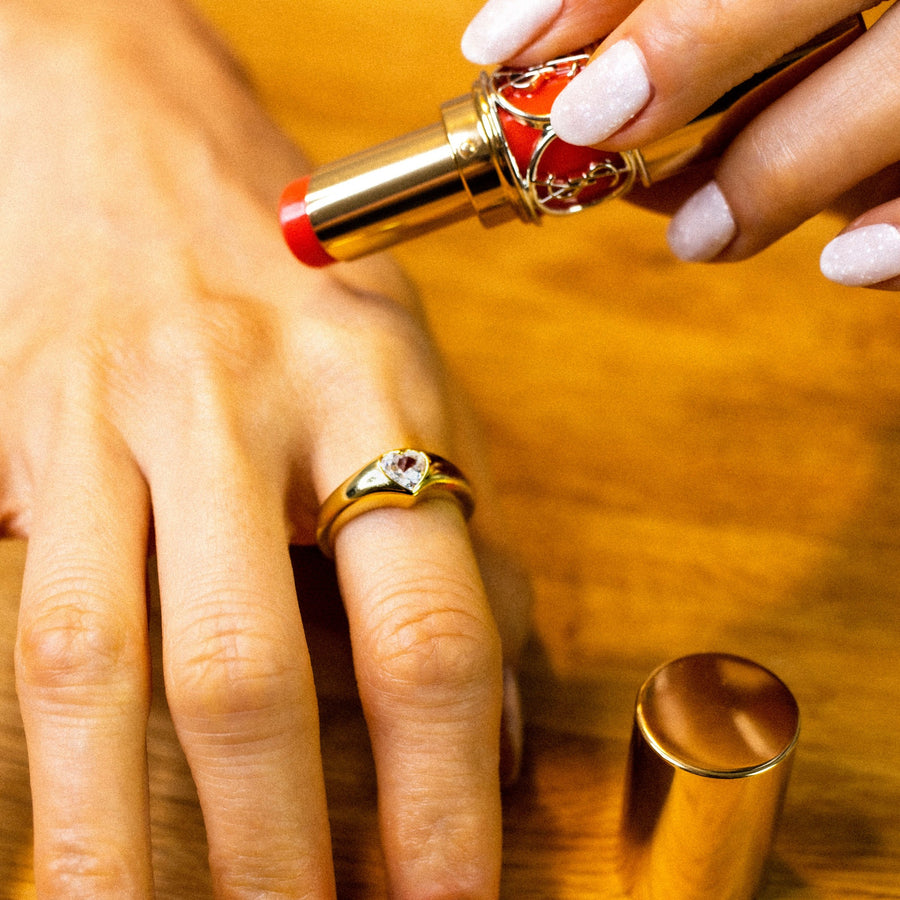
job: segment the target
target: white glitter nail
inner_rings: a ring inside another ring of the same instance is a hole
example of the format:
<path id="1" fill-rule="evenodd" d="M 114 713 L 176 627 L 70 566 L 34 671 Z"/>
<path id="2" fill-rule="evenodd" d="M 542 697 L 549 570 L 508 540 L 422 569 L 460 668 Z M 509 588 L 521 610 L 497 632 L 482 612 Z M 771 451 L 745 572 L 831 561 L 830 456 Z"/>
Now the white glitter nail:
<path id="1" fill-rule="evenodd" d="M 824 248 L 820 258 L 820 269 L 823 275 L 834 282 L 848 286 L 863 286 L 872 285 L 900 275 L 900 230 L 890 224 L 876 224 L 857 228 L 836 237 Z"/>
<path id="2" fill-rule="evenodd" d="M 506 61 L 534 40 L 556 17 L 562 9 L 563 0 L 488 0 L 466 29 L 461 44 L 463 54 L 471 62 L 481 65 L 491 65 Z"/>
<path id="3" fill-rule="evenodd" d="M 560 93 L 551 110 L 551 123 L 558 136 L 568 143 L 587 146 L 599 143 L 617 131 L 644 108 L 652 95 L 652 90 L 641 52 L 631 40 L 623 40 L 614 44 L 594 60 Z"/>
<path id="4" fill-rule="evenodd" d="M 734 218 L 727 201 L 716 183 L 712 180 L 689 198 L 673 217 L 668 226 L 667 238 L 671 251 L 679 258 L 685 261 L 699 262 L 713 259 L 731 242 L 737 231 Z"/>

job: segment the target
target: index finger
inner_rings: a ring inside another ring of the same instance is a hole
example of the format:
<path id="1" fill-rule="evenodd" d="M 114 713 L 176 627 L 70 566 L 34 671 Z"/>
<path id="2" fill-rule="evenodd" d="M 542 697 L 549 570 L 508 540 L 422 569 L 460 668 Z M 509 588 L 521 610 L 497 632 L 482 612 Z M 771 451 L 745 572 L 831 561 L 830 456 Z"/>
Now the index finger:
<path id="1" fill-rule="evenodd" d="M 497 897 L 499 888 L 501 832 L 499 749 L 502 685 L 500 643 L 461 512 L 452 501 L 434 498 L 409 509 L 374 509 L 348 523 L 338 533 L 335 545 L 339 579 L 349 620 L 359 689 L 368 724 L 378 776 L 381 833 L 393 898 Z"/>
<path id="2" fill-rule="evenodd" d="M 564 140 L 574 144 L 601 144 L 614 150 L 640 147 L 690 122 L 730 90 L 789 53 L 871 4 L 854 0 L 827 0 L 783 5 L 774 16 L 770 5 L 751 1 L 712 4 L 698 0 L 645 0 L 605 39 L 585 69 L 558 98 L 550 116 L 556 132 Z"/>

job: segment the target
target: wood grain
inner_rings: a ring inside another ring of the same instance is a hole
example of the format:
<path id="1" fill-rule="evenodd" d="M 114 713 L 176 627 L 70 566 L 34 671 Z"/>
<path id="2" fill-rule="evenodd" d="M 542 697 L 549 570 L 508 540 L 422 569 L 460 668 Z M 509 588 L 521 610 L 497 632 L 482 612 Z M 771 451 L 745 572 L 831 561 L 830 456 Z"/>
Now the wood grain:
<path id="1" fill-rule="evenodd" d="M 502 503 L 536 590 L 535 633 L 522 672 L 528 731 L 524 777 L 507 795 L 504 899 L 583 900 L 620 897 L 613 852 L 633 698 L 642 680 L 657 664 L 688 652 L 717 649 L 751 657 L 776 671 L 796 693 L 802 712 L 802 739 L 764 899 L 900 898 L 900 758 L 896 712 L 900 705 L 898 598 L 900 594 L 900 309 L 898 296 L 829 286 L 817 273 L 818 251 L 840 225 L 823 215 L 752 261 L 727 267 L 684 266 L 666 255 L 663 218 L 622 204 L 540 228 L 511 225 L 489 232 L 467 223 L 404 247 L 398 253 L 422 291 L 435 333 L 456 375 L 483 418 Z M 435 120 L 440 101 L 466 91 L 476 71 L 458 57 L 458 37 L 478 3 L 385 2 L 372 6 L 325 0 L 203 0 L 202 5 L 237 48 L 274 115 L 319 161 L 341 155 Z M 341 898 L 375 900 L 385 897 L 375 826 L 375 789 L 364 726 L 348 679 L 321 665 L 323 733 Z M 16 600 L 25 547 L 7 540 L 0 552 L 0 896 L 30 897 L 30 821 L 26 757 L 11 672 Z M 154 842 L 159 898 L 209 897 L 202 819 L 157 686 L 150 728 Z M 341 626 L 323 620 L 310 628 L 329 663 L 347 648 Z"/>

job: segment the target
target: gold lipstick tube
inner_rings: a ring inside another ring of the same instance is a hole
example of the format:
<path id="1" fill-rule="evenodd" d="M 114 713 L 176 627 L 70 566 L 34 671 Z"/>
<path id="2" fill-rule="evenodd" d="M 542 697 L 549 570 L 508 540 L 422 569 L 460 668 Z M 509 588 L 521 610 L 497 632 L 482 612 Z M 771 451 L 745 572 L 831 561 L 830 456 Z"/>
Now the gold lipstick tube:
<path id="1" fill-rule="evenodd" d="M 666 138 L 637 149 L 620 153 L 573 146 L 558 139 L 550 124 L 550 109 L 556 96 L 590 59 L 590 49 L 526 69 L 502 68 L 480 77 L 470 93 L 442 105 L 441 122 L 325 166 L 288 185 L 282 197 L 280 215 L 286 241 L 299 260 L 314 267 L 361 257 L 474 215 L 489 227 L 517 218 L 537 224 L 544 215 L 569 215 L 627 193 L 637 181 L 647 187 L 717 155 L 753 116 L 843 49 L 866 29 L 860 16 L 853 15 L 732 90 L 695 120 Z"/>
<path id="2" fill-rule="evenodd" d="M 306 215 L 317 242 L 333 259 L 353 259 L 415 237 L 440 226 L 476 215 L 492 225 L 517 216 L 516 189 L 503 169 L 498 136 L 484 128 L 491 121 L 472 94 L 443 104 L 441 122 L 320 168 L 309 177 L 289 187 L 282 205 L 282 223 L 296 198 L 294 192 L 298 186 L 306 198 L 300 215 Z"/>

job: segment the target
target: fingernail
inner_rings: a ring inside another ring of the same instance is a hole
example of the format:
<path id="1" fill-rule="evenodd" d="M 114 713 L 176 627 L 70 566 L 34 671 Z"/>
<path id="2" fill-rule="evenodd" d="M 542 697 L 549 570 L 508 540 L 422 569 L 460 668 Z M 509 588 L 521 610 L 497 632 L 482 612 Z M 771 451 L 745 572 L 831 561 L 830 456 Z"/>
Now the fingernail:
<path id="1" fill-rule="evenodd" d="M 599 143 L 617 131 L 645 107 L 651 96 L 652 90 L 641 52 L 631 40 L 622 40 L 615 44 L 586 66 L 558 96 L 551 110 L 551 125 L 558 136 L 565 142 L 585 146 Z"/>
<path id="2" fill-rule="evenodd" d="M 876 224 L 857 228 L 836 237 L 824 248 L 820 258 L 820 270 L 825 277 L 837 283 L 848 286 L 862 286 L 873 285 L 900 275 L 900 230 L 890 224 Z"/>
<path id="3" fill-rule="evenodd" d="M 461 47 L 464 55 L 471 62 L 482 65 L 497 64 L 509 59 L 535 39 L 553 20 L 561 11 L 564 0 L 488 0 L 471 22 L 463 35 Z"/>
<path id="4" fill-rule="evenodd" d="M 712 181 L 692 195 L 677 212 L 669 223 L 667 237 L 670 248 L 677 257 L 685 261 L 695 262 L 711 260 L 716 256 L 731 242 L 737 231 L 736 223 L 727 201 L 716 183 Z"/>
<path id="5" fill-rule="evenodd" d="M 500 766 L 501 783 L 506 787 L 516 781 L 520 773 L 523 753 L 523 720 L 521 708 L 521 698 L 517 678 L 512 669 L 504 669 L 503 693 L 503 703 L 501 723 Z"/>

